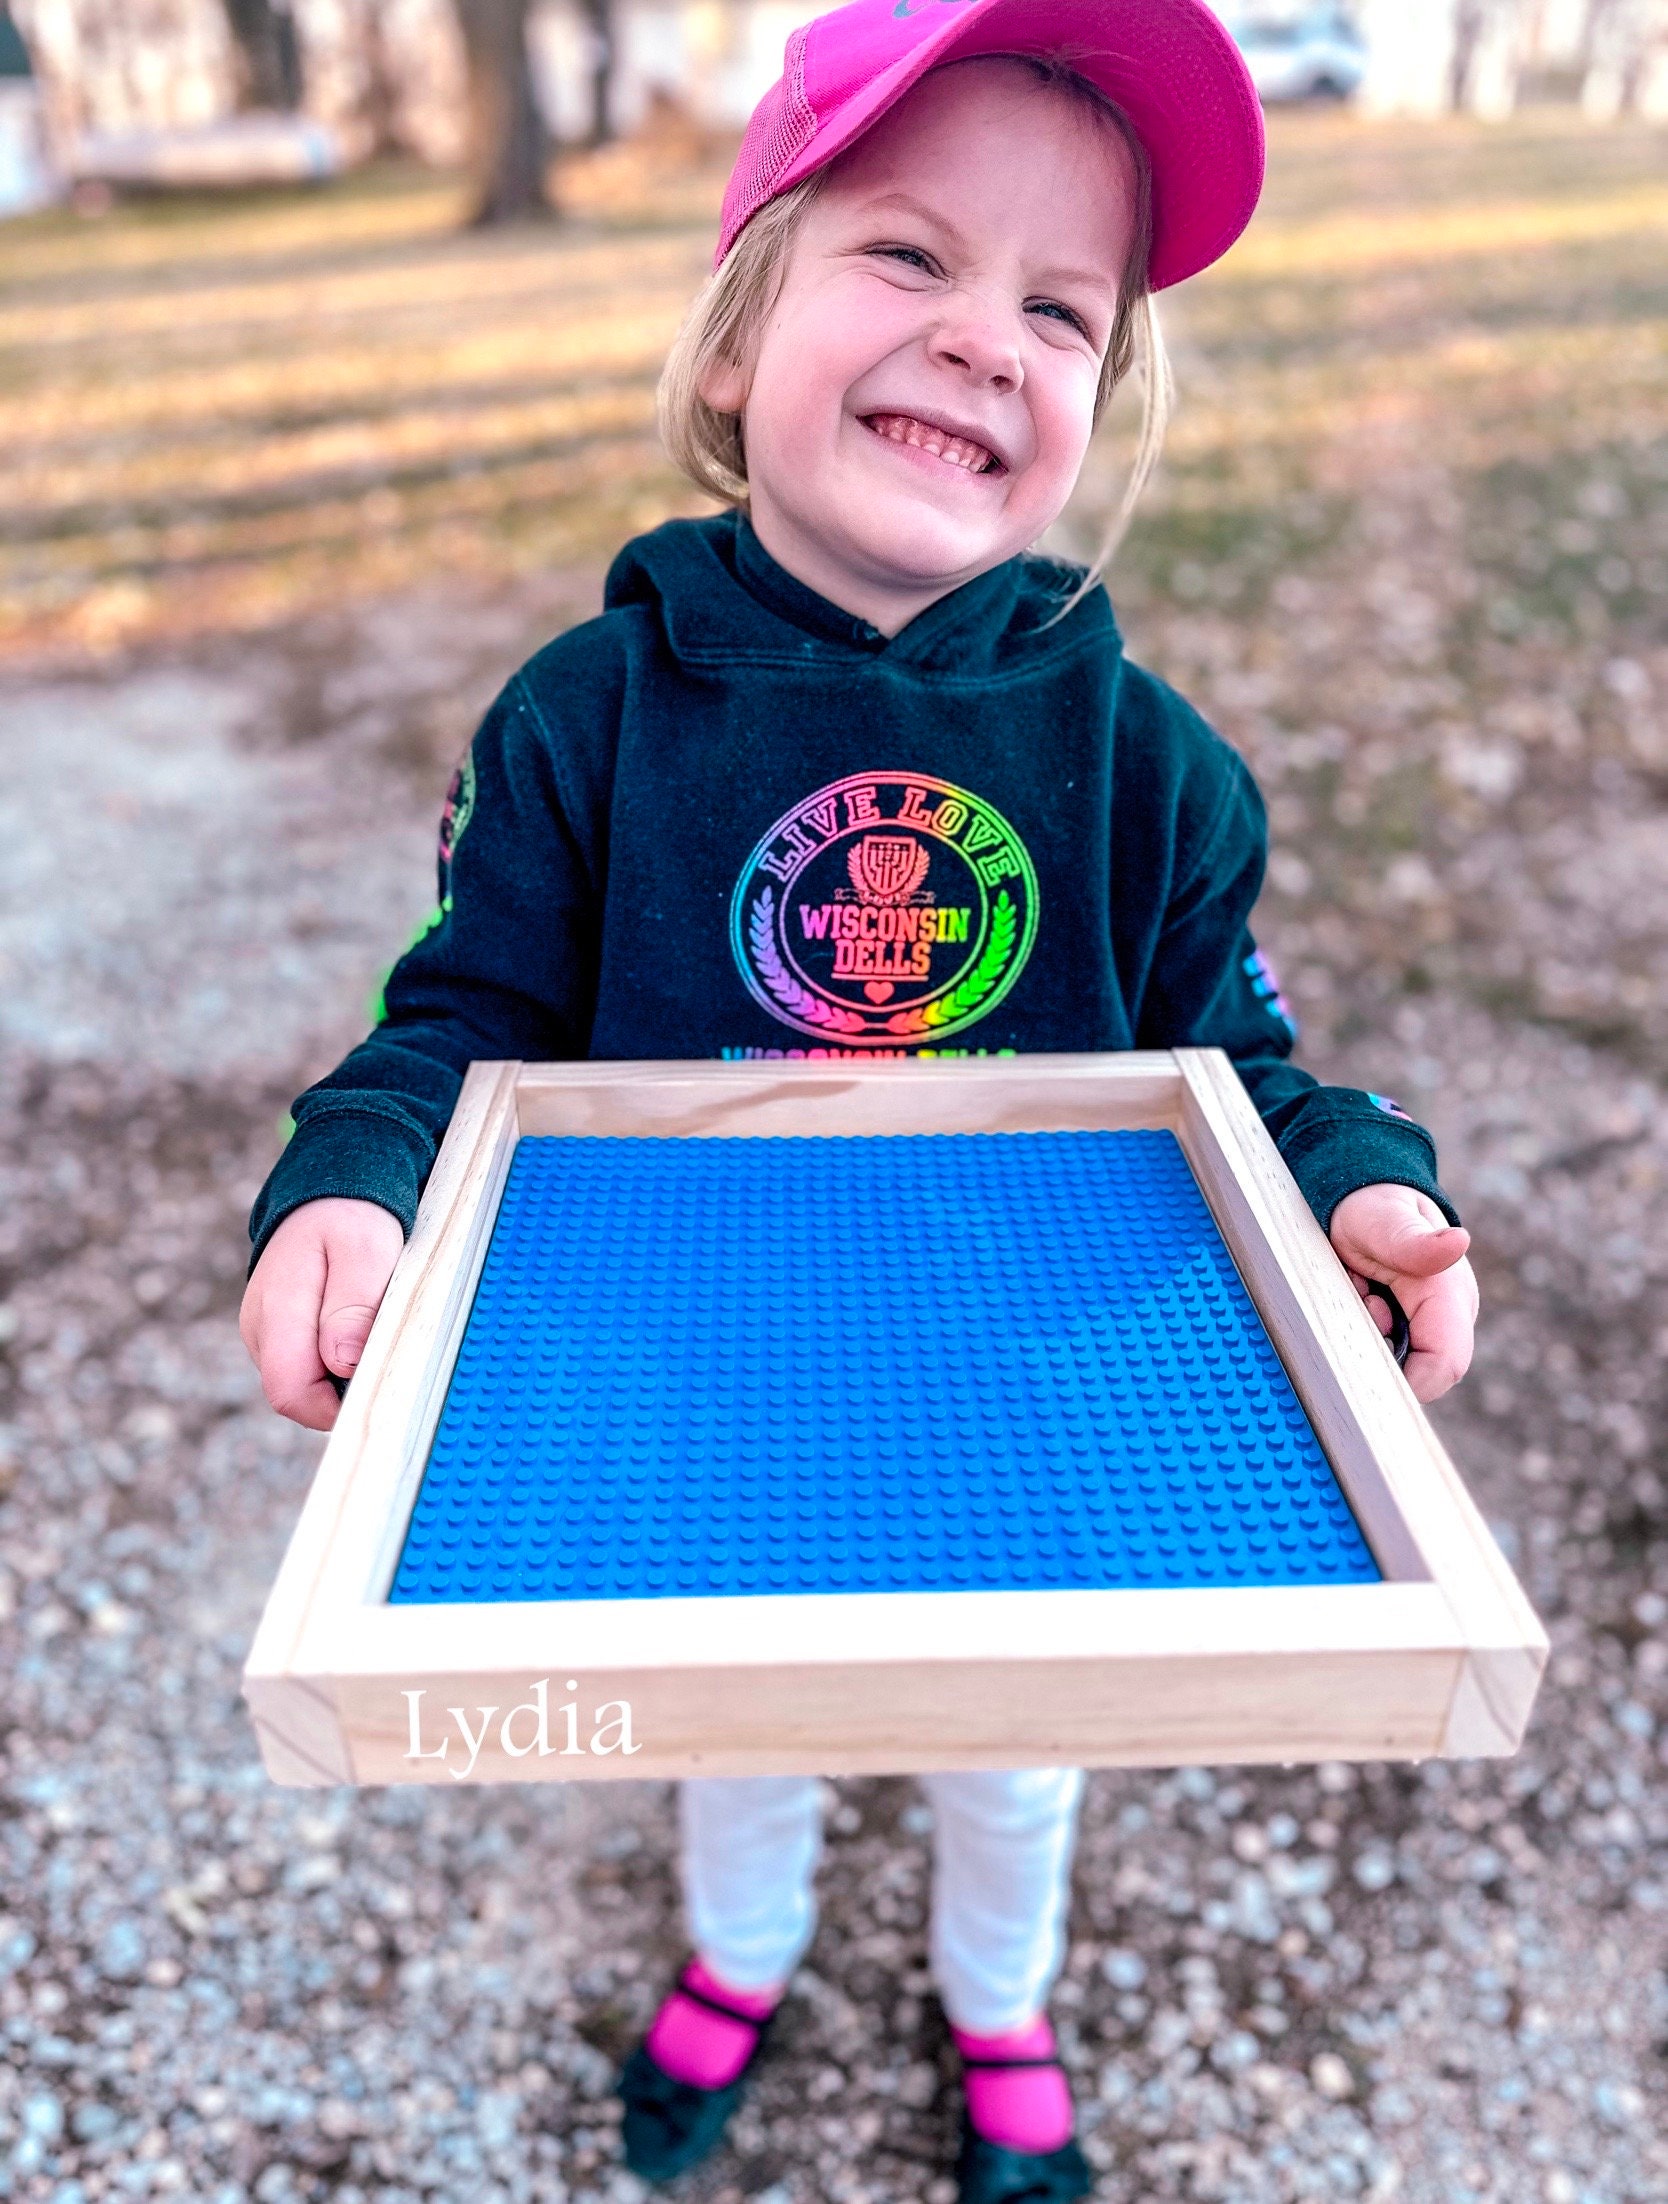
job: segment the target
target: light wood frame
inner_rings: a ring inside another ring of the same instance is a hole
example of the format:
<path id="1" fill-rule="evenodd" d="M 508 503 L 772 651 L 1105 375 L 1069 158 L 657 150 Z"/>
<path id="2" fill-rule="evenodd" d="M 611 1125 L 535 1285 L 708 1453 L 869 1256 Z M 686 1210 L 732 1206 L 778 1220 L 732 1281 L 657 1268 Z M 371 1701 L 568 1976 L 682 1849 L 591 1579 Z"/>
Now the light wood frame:
<path id="1" fill-rule="evenodd" d="M 297 1784 L 807 1772 L 830 1774 L 996 1766 L 1284 1762 L 1507 1754 L 1520 1742 L 1547 1653 L 1543 1630 L 1222 1052 L 1188 1050 L 971 1060 L 475 1064 L 266 1609 L 243 1680 L 270 1775 Z M 1245 1588 L 896 1593 L 389 1606 L 387 1596 L 518 1136 L 561 1133 L 619 1137 L 1119 1129 L 1174 1131 L 1384 1574 L 1381 1584 Z"/>

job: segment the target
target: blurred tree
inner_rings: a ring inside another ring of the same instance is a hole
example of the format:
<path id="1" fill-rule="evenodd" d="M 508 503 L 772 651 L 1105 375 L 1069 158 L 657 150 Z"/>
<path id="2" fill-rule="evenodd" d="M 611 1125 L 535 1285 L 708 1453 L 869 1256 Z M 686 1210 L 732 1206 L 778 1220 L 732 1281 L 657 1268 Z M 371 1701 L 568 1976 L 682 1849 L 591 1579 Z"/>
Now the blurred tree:
<path id="1" fill-rule="evenodd" d="M 241 107 L 291 112 L 300 107 L 303 89 L 300 41 L 290 0 L 223 0 L 238 57 Z"/>
<path id="2" fill-rule="evenodd" d="M 610 91 L 615 55 L 615 0 L 581 0 L 582 11 L 590 37 L 590 121 L 587 135 L 589 144 L 600 145 L 609 141 L 614 134 L 610 105 Z"/>
<path id="3" fill-rule="evenodd" d="M 410 151 L 399 125 L 397 91 L 391 75 L 383 24 L 384 0 L 359 0 L 352 22 L 358 33 L 359 56 L 362 70 L 357 106 L 358 116 L 366 131 L 371 155 Z"/>
<path id="4" fill-rule="evenodd" d="M 548 192 L 549 137 L 535 98 L 526 35 L 532 0 L 454 0 L 467 64 L 469 123 L 468 164 L 474 188 L 471 227 L 544 217 L 554 211 Z"/>

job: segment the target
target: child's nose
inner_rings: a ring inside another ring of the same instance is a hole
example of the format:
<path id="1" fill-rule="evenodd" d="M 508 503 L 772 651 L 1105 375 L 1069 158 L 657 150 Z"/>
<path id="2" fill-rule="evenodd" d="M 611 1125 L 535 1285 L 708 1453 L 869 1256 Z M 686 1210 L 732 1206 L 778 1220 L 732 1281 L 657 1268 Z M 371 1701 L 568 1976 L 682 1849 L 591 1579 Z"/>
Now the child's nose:
<path id="1" fill-rule="evenodd" d="M 929 350 L 936 361 L 966 373 L 977 384 L 1005 395 L 1018 389 L 1024 377 L 1017 332 L 1006 315 L 969 305 L 964 311 L 944 318 L 935 331 Z"/>

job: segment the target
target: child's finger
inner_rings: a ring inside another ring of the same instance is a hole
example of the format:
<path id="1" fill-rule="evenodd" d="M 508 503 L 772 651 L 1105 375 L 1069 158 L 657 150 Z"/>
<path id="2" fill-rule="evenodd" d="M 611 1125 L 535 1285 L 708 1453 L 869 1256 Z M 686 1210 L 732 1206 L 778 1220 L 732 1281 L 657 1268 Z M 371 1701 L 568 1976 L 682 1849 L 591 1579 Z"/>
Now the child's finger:
<path id="1" fill-rule="evenodd" d="M 316 1345 L 323 1364 L 341 1378 L 350 1378 L 357 1367 L 403 1240 L 396 1221 L 387 1216 L 386 1227 L 332 1242 L 329 1251 L 329 1265 L 317 1324 Z"/>
<path id="2" fill-rule="evenodd" d="M 1351 1268 L 1348 1272 L 1352 1285 L 1366 1304 L 1369 1313 L 1380 1332 L 1388 1337 L 1394 1321 L 1388 1304 L 1372 1291 L 1375 1282 L 1365 1274 Z"/>
<path id="3" fill-rule="evenodd" d="M 269 1403 L 279 1414 L 305 1428 L 321 1432 L 333 1429 L 340 1407 L 340 1398 L 326 1375 L 321 1374 L 315 1381 L 297 1384 L 281 1378 L 272 1383 L 262 1381 Z"/>
<path id="4" fill-rule="evenodd" d="M 1476 1301 L 1468 1266 L 1430 1282 L 1410 1314 L 1411 1348 L 1403 1371 L 1417 1398 L 1428 1403 L 1441 1397 L 1467 1373 L 1473 1353 Z"/>
<path id="5" fill-rule="evenodd" d="M 313 1430 L 329 1430 L 334 1423 L 339 1402 L 318 1351 L 318 1283 L 303 1278 L 292 1284 L 277 1284 L 266 1291 L 257 1315 L 255 1351 L 265 1396 L 276 1412 Z"/>

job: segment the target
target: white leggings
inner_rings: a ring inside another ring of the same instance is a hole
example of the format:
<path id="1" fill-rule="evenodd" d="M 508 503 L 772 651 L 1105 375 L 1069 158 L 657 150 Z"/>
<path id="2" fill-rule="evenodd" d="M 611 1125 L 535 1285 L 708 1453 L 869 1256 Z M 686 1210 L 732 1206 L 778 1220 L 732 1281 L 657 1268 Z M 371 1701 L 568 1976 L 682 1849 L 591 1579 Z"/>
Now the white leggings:
<path id="1" fill-rule="evenodd" d="M 933 1971 L 951 2023 L 975 2034 L 998 2034 L 1017 2027 L 1040 2011 L 1061 1964 L 1076 1818 L 1084 1778 L 1078 1769 L 927 1774 L 918 1778 L 934 1811 L 934 1877 L 930 1946 Z M 684 1899 L 694 1946 L 718 1975 L 738 1989 L 764 1988 L 789 1976 L 811 1941 L 816 1917 L 813 1878 L 821 1846 L 821 1785 L 815 1777 L 695 1778 L 680 1786 Z"/>

